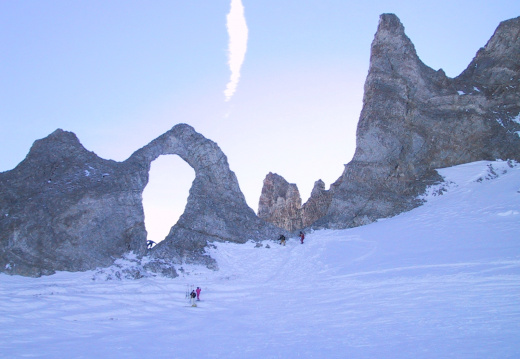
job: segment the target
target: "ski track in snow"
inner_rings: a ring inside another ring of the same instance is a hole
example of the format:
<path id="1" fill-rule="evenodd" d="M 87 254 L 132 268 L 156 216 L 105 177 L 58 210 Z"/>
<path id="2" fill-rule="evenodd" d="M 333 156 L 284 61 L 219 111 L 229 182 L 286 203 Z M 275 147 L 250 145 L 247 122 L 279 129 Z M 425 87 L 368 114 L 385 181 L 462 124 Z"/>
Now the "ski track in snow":
<path id="1" fill-rule="evenodd" d="M 219 262 L 220 270 L 215 272 L 196 266 L 186 266 L 180 277 L 105 281 L 95 280 L 95 271 L 80 273 L 58 273 L 50 277 L 28 278 L 0 275 L 0 358 L 185 358 L 189 356 L 201 358 L 518 358 L 520 354 L 520 206 L 520 166 L 509 167 L 506 162 L 478 162 L 438 171 L 453 183 L 442 196 L 430 197 L 424 205 L 410 212 L 366 226 L 345 230 L 327 230 L 308 233 L 302 246 L 296 238 L 289 239 L 285 248 L 274 241 L 264 241 L 259 249 L 252 241 L 245 244 L 219 243 L 208 252 Z M 201 300 L 196 308 L 191 307 L 186 296 L 186 285 L 201 286 Z M 499 176 L 479 181 L 490 173 L 489 164 Z"/>

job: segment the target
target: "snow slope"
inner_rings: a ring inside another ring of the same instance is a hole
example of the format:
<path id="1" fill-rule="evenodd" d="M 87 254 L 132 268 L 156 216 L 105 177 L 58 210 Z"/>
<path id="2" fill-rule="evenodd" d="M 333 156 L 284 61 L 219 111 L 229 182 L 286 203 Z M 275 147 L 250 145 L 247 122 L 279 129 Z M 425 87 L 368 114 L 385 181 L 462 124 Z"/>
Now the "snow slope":
<path id="1" fill-rule="evenodd" d="M 145 278 L 138 280 L 106 280 L 105 272 L 64 273 L 37 279 L 0 275 L 0 357 L 9 358 L 327 358 L 519 358 L 520 351 L 520 165 L 504 162 L 478 162 L 438 171 L 450 182 L 430 189 L 426 204 L 410 212 L 366 226 L 347 230 L 328 230 L 309 233 L 303 245 L 293 237 L 284 248 L 273 241 L 265 241 L 259 249 L 251 242 L 242 245 L 223 243 L 210 250 L 221 268 L 217 273 L 198 267 L 185 267 L 179 279 Z M 186 298 L 186 287 L 191 284 L 202 287 L 201 300 L 196 308 L 190 307 Z"/>

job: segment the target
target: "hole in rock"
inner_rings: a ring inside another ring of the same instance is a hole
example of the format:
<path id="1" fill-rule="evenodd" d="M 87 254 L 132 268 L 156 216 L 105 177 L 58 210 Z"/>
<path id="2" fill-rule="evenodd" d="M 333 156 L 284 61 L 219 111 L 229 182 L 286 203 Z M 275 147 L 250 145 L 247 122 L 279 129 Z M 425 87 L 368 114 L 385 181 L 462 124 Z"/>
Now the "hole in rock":
<path id="1" fill-rule="evenodd" d="M 190 188 L 195 177 L 195 171 L 182 159 L 176 155 L 162 155 L 151 163 L 151 167 L 149 175 L 149 181 L 143 192 L 143 205 L 145 220 L 145 225 L 147 232 L 147 239 L 158 243 L 165 239 L 170 230 L 182 214 L 186 206 Z"/>

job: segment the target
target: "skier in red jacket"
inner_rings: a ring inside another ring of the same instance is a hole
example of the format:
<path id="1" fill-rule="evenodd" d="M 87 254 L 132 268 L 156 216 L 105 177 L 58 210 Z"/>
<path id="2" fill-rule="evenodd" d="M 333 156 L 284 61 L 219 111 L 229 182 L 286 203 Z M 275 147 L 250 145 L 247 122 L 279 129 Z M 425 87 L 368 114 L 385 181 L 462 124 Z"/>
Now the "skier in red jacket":
<path id="1" fill-rule="evenodd" d="M 197 301 L 200 301 L 200 297 L 199 299 L 201 290 L 198 286 L 196 290 Z"/>

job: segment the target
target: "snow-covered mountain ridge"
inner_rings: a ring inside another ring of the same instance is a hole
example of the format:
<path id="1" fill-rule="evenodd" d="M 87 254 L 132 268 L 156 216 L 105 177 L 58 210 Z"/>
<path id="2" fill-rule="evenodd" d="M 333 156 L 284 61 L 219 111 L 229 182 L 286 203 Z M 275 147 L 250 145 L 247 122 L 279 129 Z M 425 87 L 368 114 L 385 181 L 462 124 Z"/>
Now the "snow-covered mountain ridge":
<path id="1" fill-rule="evenodd" d="M 291 238 L 284 247 L 273 241 L 263 241 L 260 248 L 254 243 L 217 243 L 209 251 L 221 269 L 213 272 L 202 266 L 185 266 L 178 278 L 151 277 L 134 280 L 110 280 L 102 270 L 77 273 L 63 272 L 40 278 L 0 275 L 0 357 L 82 358 L 349 358 L 517 358 L 520 352 L 520 166 L 513 162 L 486 162 L 482 161 L 439 170 L 449 184 L 444 189 L 432 188 L 425 204 L 409 212 L 362 227 L 342 230 L 322 230 L 308 233 L 303 245 Z M 185 297 L 190 285 L 202 287 L 201 300 L 196 307 L 191 307 Z M 130 258 L 119 262 L 112 273 L 133 263 Z"/>

